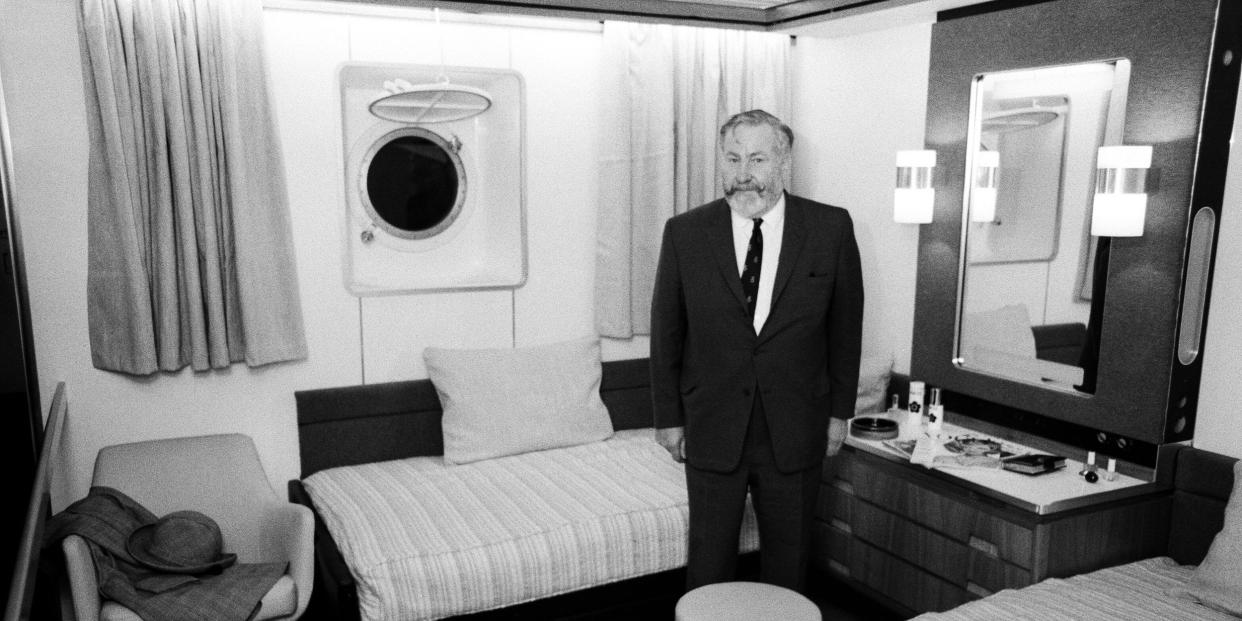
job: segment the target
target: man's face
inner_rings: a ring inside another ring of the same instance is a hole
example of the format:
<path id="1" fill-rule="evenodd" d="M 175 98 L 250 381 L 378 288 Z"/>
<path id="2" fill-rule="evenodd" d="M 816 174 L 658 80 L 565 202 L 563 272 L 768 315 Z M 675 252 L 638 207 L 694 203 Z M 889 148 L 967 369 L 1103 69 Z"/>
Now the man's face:
<path id="1" fill-rule="evenodd" d="M 784 191 L 784 174 L 789 160 L 781 153 L 775 130 L 767 125 L 741 125 L 732 129 L 724 138 L 721 145 L 721 177 L 724 194 L 728 203 L 733 211 L 743 217 L 752 218 L 760 216 L 774 206 Z"/>

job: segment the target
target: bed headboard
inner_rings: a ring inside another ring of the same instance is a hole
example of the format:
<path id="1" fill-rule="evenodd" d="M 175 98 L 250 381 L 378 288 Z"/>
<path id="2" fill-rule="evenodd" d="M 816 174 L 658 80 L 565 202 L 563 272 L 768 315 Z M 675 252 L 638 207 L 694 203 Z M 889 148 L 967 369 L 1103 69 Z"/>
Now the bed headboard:
<path id="1" fill-rule="evenodd" d="M 1197 564 L 1202 561 L 1215 536 L 1222 528 L 1225 509 L 1233 487 L 1233 468 L 1237 459 L 1201 449 L 1183 447 L 1176 452 L 1173 473 L 1173 494 L 1167 554 L 1178 562 L 1184 564 Z"/>
<path id="2" fill-rule="evenodd" d="M 423 379 L 330 388 L 295 391 L 298 420 L 302 479 L 325 468 L 418 456 L 443 455 L 441 405 L 431 380 Z M 648 359 L 604 361 L 601 394 L 616 430 L 649 427 L 653 424 Z"/>

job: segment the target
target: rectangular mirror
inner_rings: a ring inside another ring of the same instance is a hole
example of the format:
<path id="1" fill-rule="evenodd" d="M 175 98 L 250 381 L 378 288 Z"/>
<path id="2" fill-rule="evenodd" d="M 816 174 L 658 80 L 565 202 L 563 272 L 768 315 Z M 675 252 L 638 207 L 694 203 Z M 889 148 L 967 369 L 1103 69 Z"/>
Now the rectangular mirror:
<path id="1" fill-rule="evenodd" d="M 967 144 L 975 146 L 967 152 L 964 204 L 968 206 L 969 218 L 963 218 L 962 255 L 954 362 L 964 369 L 1067 391 L 1094 393 L 1099 325 L 1090 324 L 1092 303 L 1103 304 L 1102 295 L 1093 295 L 1098 241 L 1088 234 L 1097 148 L 1121 143 L 1130 71 L 1128 59 L 976 74 L 973 81 Z"/>

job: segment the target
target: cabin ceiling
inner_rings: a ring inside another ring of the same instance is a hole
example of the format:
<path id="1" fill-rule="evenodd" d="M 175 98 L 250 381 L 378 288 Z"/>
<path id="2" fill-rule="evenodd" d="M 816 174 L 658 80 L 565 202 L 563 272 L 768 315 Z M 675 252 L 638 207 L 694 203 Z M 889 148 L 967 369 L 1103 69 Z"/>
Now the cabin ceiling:
<path id="1" fill-rule="evenodd" d="M 886 10 L 922 6 L 971 4 L 980 0 L 958 0 L 954 3 L 943 0 L 348 0 L 357 3 L 440 8 L 473 13 L 488 12 L 517 13 L 562 17 L 648 21 L 767 30 L 783 29 Z"/>

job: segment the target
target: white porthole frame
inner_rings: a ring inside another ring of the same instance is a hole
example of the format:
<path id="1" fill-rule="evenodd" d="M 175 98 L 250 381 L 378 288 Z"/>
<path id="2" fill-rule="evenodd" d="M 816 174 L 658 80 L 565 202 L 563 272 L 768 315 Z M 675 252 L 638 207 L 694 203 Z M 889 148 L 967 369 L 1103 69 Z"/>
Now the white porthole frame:
<path id="1" fill-rule="evenodd" d="M 365 145 L 365 152 L 354 173 L 356 197 L 363 209 L 364 225 L 364 242 L 371 241 L 366 238 L 367 234 L 391 243 L 385 244 L 403 251 L 415 251 L 433 248 L 450 240 L 453 236 L 444 234 L 461 219 L 468 188 L 468 175 L 460 154 L 462 142 L 454 135 L 451 143 L 438 133 L 419 126 L 405 126 L 384 132 L 374 139 L 364 140 L 359 146 Z M 454 167 L 458 182 L 454 203 L 448 214 L 432 228 L 415 231 L 403 229 L 392 225 L 378 213 L 370 198 L 367 182 L 371 164 L 378 151 L 395 140 L 412 136 L 430 141 L 448 155 Z M 384 235 L 374 235 L 380 231 Z"/>

